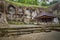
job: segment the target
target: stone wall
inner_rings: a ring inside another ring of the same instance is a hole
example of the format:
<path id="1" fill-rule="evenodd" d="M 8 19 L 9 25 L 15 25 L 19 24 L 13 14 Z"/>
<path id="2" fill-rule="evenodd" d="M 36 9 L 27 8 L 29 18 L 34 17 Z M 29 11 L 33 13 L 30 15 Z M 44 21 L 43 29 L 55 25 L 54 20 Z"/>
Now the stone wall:
<path id="1" fill-rule="evenodd" d="M 16 20 L 16 21 L 20 21 L 23 20 L 25 22 L 29 21 L 28 24 L 31 20 L 36 20 L 34 18 L 36 15 L 40 14 L 41 12 L 46 11 L 46 12 L 54 12 L 54 10 L 52 9 L 53 7 L 52 8 L 37 8 L 37 7 L 25 7 L 25 6 L 17 6 L 17 5 L 12 4 L 5 1 L 3 1 L 5 6 L 4 7 L 5 9 L 4 10 L 5 11 L 5 14 L 8 20 L 9 19 L 9 20 Z M 56 8 L 56 6 L 54 8 Z M 55 14 L 56 12 L 54 13 Z M 52 10 L 52 11 L 51 11 Z"/>

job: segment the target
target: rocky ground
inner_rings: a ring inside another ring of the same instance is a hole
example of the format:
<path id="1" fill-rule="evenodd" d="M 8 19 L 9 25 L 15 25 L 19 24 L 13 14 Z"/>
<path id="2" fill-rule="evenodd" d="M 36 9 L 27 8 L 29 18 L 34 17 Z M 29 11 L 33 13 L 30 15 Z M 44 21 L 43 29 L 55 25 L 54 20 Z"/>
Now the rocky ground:
<path id="1" fill-rule="evenodd" d="M 0 37 L 0 40 L 60 40 L 60 32 L 54 31 L 50 32 L 46 32 L 36 33 L 24 35 L 15 36 L 13 37 L 14 36 L 6 37 Z"/>

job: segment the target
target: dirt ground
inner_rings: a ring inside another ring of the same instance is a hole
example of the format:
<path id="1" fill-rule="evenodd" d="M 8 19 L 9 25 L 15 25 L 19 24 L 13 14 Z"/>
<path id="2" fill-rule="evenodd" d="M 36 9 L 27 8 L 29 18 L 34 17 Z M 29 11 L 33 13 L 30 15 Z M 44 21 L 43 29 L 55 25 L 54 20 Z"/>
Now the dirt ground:
<path id="1" fill-rule="evenodd" d="M 53 31 L 51 32 L 46 32 L 36 33 L 24 35 L 15 36 L 13 37 L 14 36 L 6 37 L 0 37 L 0 40 L 60 40 L 60 32 Z"/>

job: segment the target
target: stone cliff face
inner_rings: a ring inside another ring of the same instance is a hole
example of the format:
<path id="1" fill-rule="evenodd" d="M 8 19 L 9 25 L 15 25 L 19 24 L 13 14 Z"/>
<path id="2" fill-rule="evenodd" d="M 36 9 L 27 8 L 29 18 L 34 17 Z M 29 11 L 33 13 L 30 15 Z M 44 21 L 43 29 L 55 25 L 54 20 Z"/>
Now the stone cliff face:
<path id="1" fill-rule="evenodd" d="M 5 11 L 6 9 L 4 8 L 6 6 L 4 5 L 5 2 L 3 0 L 0 0 L 0 4 L 1 6 L 0 6 L 0 28 L 5 28 L 8 27 L 8 24 L 6 19 Z M 2 5 L 1 4 L 2 4 Z M 1 11 L 2 10 L 2 11 Z"/>
<path id="2" fill-rule="evenodd" d="M 0 28 L 7 28 L 8 26 L 7 20 L 6 19 L 2 13 L 0 13 L 1 14 L 0 21 Z"/>

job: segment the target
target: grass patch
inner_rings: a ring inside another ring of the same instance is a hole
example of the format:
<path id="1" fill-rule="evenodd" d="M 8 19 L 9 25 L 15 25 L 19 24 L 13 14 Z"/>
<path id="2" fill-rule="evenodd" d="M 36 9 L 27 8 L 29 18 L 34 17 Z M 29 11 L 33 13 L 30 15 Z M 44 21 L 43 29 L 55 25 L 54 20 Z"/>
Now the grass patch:
<path id="1" fill-rule="evenodd" d="M 35 24 L 30 22 L 29 24 L 27 23 L 22 22 L 18 21 L 8 21 L 9 24 L 16 25 L 35 25 Z"/>
<path id="2" fill-rule="evenodd" d="M 9 24 L 20 25 L 24 25 L 24 23 L 22 22 L 17 21 L 19 22 L 16 21 L 8 21 Z"/>

